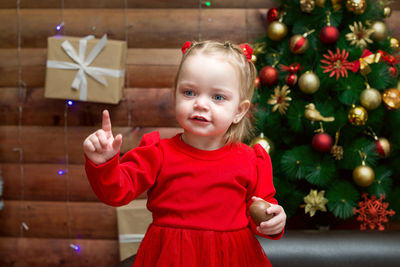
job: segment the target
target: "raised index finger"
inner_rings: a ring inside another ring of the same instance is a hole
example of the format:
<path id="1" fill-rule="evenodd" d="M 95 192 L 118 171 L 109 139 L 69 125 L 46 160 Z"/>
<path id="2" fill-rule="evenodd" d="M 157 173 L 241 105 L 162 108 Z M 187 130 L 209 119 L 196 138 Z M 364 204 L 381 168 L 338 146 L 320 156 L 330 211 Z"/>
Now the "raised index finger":
<path id="1" fill-rule="evenodd" d="M 104 110 L 102 116 L 102 128 L 106 133 L 108 138 L 111 134 L 112 136 L 112 129 L 110 117 L 108 110 Z"/>

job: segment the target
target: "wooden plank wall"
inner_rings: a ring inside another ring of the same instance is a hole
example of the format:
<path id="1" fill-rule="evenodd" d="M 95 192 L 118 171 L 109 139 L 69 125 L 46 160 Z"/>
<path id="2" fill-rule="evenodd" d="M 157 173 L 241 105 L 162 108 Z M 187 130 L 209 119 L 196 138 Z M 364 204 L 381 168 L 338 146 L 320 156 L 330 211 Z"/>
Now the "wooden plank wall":
<path id="1" fill-rule="evenodd" d="M 84 173 L 81 143 L 85 137 L 99 127 L 101 122 L 101 110 L 106 108 L 110 110 L 115 133 L 124 134 L 123 152 L 137 145 L 144 133 L 157 130 L 165 137 L 174 135 L 179 129 L 174 117 L 170 90 L 180 57 L 180 46 L 187 40 L 212 39 L 229 40 L 239 43 L 251 41 L 265 32 L 265 26 L 261 18 L 267 9 L 274 6 L 273 0 L 211 0 L 211 7 L 201 6 L 202 1 L 164 0 L 139 1 L 135 0 L 67 0 L 62 8 L 62 0 L 21 0 L 19 10 L 16 0 L 1 0 L 0 5 L 0 168 L 4 182 L 4 208 L 0 213 L 0 266 L 114 266 L 119 260 L 116 210 L 99 202 L 89 186 Z M 44 88 L 47 37 L 56 35 L 55 26 L 64 20 L 64 35 L 83 36 L 90 34 L 100 37 L 106 32 L 110 39 L 127 40 L 129 48 L 127 58 L 127 75 L 124 97 L 119 105 L 112 105 L 77 102 L 71 107 L 66 106 L 65 101 L 43 98 Z M 394 26 L 400 23 L 400 2 L 392 5 L 393 15 L 386 21 L 396 36 L 400 36 L 400 30 Z M 77 254 L 69 244 L 79 244 L 82 250 Z M 56 172 L 67 169 L 68 173 L 60 176 Z M 22 222 L 29 228 L 22 227 Z"/>

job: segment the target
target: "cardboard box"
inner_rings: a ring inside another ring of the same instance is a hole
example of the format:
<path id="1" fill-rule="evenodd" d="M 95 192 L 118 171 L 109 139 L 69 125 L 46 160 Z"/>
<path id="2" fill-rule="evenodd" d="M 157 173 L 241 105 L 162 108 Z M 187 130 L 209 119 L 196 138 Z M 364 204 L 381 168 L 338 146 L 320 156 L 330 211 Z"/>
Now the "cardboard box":
<path id="1" fill-rule="evenodd" d="M 128 205 L 117 208 L 117 213 L 118 227 L 119 239 L 120 259 L 121 261 L 137 253 L 140 244 L 146 232 L 148 227 L 152 221 L 152 217 L 151 212 L 147 210 L 146 206 L 147 200 L 145 199 L 138 199 L 133 201 Z"/>
<path id="2" fill-rule="evenodd" d="M 123 96 L 124 83 L 125 77 L 125 67 L 127 48 L 126 41 L 107 40 L 106 35 L 99 39 L 94 39 L 93 35 L 84 38 L 61 36 L 48 37 L 48 51 L 46 68 L 45 93 L 45 98 L 56 98 L 60 99 L 117 104 Z"/>

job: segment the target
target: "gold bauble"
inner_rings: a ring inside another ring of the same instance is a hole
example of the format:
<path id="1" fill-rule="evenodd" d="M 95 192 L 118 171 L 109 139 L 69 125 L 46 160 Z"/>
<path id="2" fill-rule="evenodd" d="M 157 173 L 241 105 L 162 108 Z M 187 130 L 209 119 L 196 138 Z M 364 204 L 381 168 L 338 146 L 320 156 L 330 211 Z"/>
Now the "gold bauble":
<path id="1" fill-rule="evenodd" d="M 274 21 L 268 25 L 267 30 L 267 34 L 270 39 L 276 41 L 278 41 L 282 39 L 286 36 L 287 32 L 287 26 L 283 23 L 279 21 Z"/>
<path id="2" fill-rule="evenodd" d="M 361 14 L 363 14 L 366 9 L 367 5 L 367 1 L 365 0 L 347 0 L 346 3 L 346 8 L 351 12 L 358 15 Z"/>
<path id="3" fill-rule="evenodd" d="M 309 42 L 307 38 L 302 35 L 298 34 L 293 36 L 292 36 L 289 41 L 289 47 L 292 52 L 296 54 L 300 54 L 305 52 L 308 48 L 309 46 Z"/>
<path id="4" fill-rule="evenodd" d="M 323 8 L 325 7 L 325 1 L 327 0 L 316 0 L 315 4 L 320 7 Z"/>
<path id="5" fill-rule="evenodd" d="M 314 10 L 315 6 L 315 0 L 300 0 L 300 7 L 301 11 L 306 13 L 310 13 Z"/>
<path id="6" fill-rule="evenodd" d="M 388 29 L 385 23 L 381 21 L 375 21 L 371 26 L 370 28 L 374 31 L 370 37 L 376 41 L 381 41 L 385 39 L 387 37 L 388 33 Z"/>
<path id="7" fill-rule="evenodd" d="M 382 95 L 382 99 L 385 105 L 388 110 L 396 110 L 400 108 L 400 90 L 395 88 L 389 88 L 384 91 Z"/>
<path id="8" fill-rule="evenodd" d="M 251 141 L 250 146 L 252 146 L 252 147 L 256 144 L 260 144 L 266 151 L 266 152 L 270 154 L 273 153 L 274 149 L 274 146 L 271 140 L 266 137 L 265 137 L 264 133 L 262 133 L 257 137 L 256 137 Z"/>
<path id="9" fill-rule="evenodd" d="M 382 99 L 380 92 L 376 89 L 372 88 L 367 88 L 361 93 L 360 98 L 361 105 L 367 109 L 368 110 L 373 110 L 379 107 L 381 103 Z"/>
<path id="10" fill-rule="evenodd" d="M 400 43 L 398 39 L 394 37 L 391 37 L 390 40 L 390 47 L 398 51 L 399 49 Z"/>
<path id="11" fill-rule="evenodd" d="M 387 6 L 388 7 L 384 7 L 383 12 L 384 17 L 386 18 L 390 17 L 392 12 L 391 8 Z"/>
<path id="12" fill-rule="evenodd" d="M 331 4 L 332 4 L 333 11 L 337 11 L 341 9 L 342 7 L 342 0 L 331 0 Z"/>
<path id="13" fill-rule="evenodd" d="M 368 166 L 365 165 L 365 162 L 364 164 L 357 167 L 353 170 L 353 179 L 356 184 L 362 187 L 367 187 L 372 184 L 375 178 L 375 174 L 372 168 Z"/>
<path id="14" fill-rule="evenodd" d="M 368 118 L 368 114 L 365 108 L 361 106 L 357 106 L 353 105 L 348 114 L 348 118 L 351 124 L 356 126 L 365 125 L 366 122 Z"/>
<path id="15" fill-rule="evenodd" d="M 254 63 L 255 64 L 257 60 L 257 56 L 253 54 L 251 58 L 252 63 Z"/>
<path id="16" fill-rule="evenodd" d="M 386 158 L 390 156 L 392 150 L 392 146 L 388 139 L 384 138 L 385 137 L 381 137 L 376 141 L 376 145 L 377 151 L 378 153 L 381 158 Z"/>
<path id="17" fill-rule="evenodd" d="M 303 74 L 300 77 L 298 81 L 299 88 L 300 88 L 303 93 L 308 94 L 312 94 L 316 92 L 319 88 L 320 84 L 320 80 L 318 76 L 315 73 L 311 71 L 308 71 Z"/>

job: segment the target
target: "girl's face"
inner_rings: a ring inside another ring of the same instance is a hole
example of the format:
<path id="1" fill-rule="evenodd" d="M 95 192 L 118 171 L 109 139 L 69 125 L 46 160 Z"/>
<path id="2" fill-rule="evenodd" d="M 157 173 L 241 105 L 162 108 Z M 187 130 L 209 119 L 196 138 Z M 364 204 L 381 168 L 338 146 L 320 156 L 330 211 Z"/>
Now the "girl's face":
<path id="1" fill-rule="evenodd" d="M 216 144 L 220 147 L 225 144 L 224 135 L 232 123 L 238 123 L 245 114 L 250 104 L 249 100 L 240 101 L 239 90 L 240 81 L 236 69 L 230 64 L 220 58 L 199 54 L 188 57 L 183 64 L 177 84 L 176 93 L 176 116 L 179 123 L 183 128 L 185 141 L 192 145 L 197 146 L 193 142 L 200 137 Z"/>

